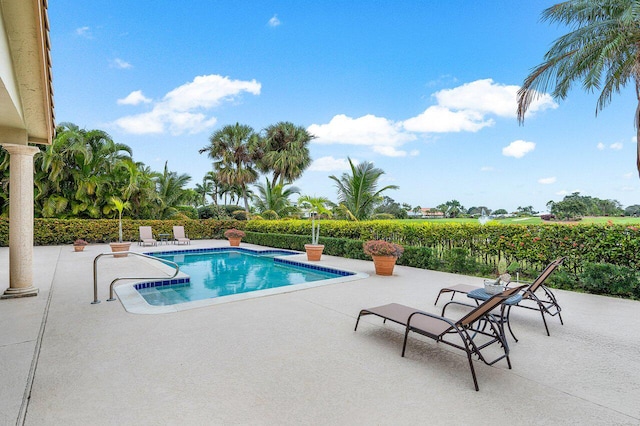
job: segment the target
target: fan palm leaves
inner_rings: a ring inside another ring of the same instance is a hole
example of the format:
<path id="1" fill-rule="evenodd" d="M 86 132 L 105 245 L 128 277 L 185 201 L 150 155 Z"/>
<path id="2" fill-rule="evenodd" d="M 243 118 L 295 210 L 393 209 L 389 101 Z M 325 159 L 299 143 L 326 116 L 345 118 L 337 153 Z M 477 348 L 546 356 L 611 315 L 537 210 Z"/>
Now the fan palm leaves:
<path id="1" fill-rule="evenodd" d="M 336 182 L 336 186 L 338 191 L 338 199 L 351 216 L 358 220 L 366 219 L 370 217 L 376 204 L 380 202 L 382 198 L 382 192 L 392 189 L 398 189 L 397 185 L 388 185 L 378 190 L 378 180 L 384 174 L 384 170 L 374 167 L 374 163 L 368 162 L 364 162 L 357 165 L 353 164 L 352 160 L 348 157 L 348 161 L 351 169 L 351 174 L 345 173 L 339 178 L 333 175 L 329 177 Z"/>
<path id="2" fill-rule="evenodd" d="M 544 57 L 544 62 L 533 69 L 518 92 L 518 118 L 522 123 L 526 112 L 534 100 L 551 88 L 553 97 L 557 99 L 565 99 L 574 81 L 580 81 L 584 91 L 600 91 L 595 114 L 609 104 L 614 93 L 618 93 L 630 82 L 634 82 L 638 106 L 635 112 L 635 121 L 638 140 L 640 140 L 640 3 L 636 0 L 569 0 L 550 7 L 543 11 L 542 19 L 549 22 L 565 24 L 573 30 L 556 40 Z M 637 143 L 637 168 L 640 174 L 640 143 Z"/>
<path id="3" fill-rule="evenodd" d="M 259 137 L 250 126 L 237 123 L 233 125 L 228 125 L 215 132 L 211 135 L 209 145 L 203 148 L 198 152 L 205 153 L 214 161 L 213 165 L 220 182 L 230 186 L 237 185 L 241 190 L 246 210 L 249 210 L 247 186 L 257 180 L 258 174 L 255 165 L 261 154 Z"/>
<path id="4" fill-rule="evenodd" d="M 286 182 L 292 182 L 300 177 L 304 171 L 311 164 L 311 160 L 308 146 L 310 141 L 316 137 L 311 134 L 303 127 L 297 126 L 290 122 L 280 122 L 266 128 L 263 143 L 264 154 L 260 161 L 260 167 L 262 171 L 266 173 L 270 171 L 273 173 L 271 184 L 273 187 L 276 183 L 283 184 Z"/>

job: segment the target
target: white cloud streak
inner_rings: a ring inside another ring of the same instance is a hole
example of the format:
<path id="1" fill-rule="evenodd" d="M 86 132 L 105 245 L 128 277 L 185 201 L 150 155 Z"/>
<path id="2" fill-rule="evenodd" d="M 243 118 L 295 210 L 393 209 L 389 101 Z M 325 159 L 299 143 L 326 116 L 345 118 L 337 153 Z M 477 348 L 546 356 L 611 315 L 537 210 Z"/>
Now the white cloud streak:
<path id="1" fill-rule="evenodd" d="M 130 93 L 125 97 L 116 101 L 120 105 L 131 105 L 146 104 L 151 103 L 151 99 L 147 98 L 146 96 L 142 94 L 142 90 L 137 90 Z"/>
<path id="2" fill-rule="evenodd" d="M 187 83 L 172 90 L 165 95 L 162 100 L 155 102 L 151 111 L 135 115 L 126 116 L 115 120 L 114 125 L 127 133 L 138 134 L 160 134 L 168 131 L 175 136 L 186 133 L 193 134 L 201 132 L 214 126 L 217 121 L 215 117 L 206 116 L 205 112 L 218 106 L 223 102 L 232 101 L 243 92 L 259 95 L 261 90 L 261 84 L 255 80 L 248 81 L 234 80 L 218 75 L 197 76 L 192 82 Z M 140 91 L 140 95 L 134 95 L 130 102 L 145 98 Z M 123 99 L 117 102 L 121 104 L 131 96 L 134 92 Z"/>
<path id="3" fill-rule="evenodd" d="M 502 154 L 505 156 L 517 158 L 521 158 L 528 153 L 533 151 L 536 145 L 534 142 L 530 142 L 522 140 L 517 140 L 512 142 L 507 146 L 502 149 Z"/>
<path id="4" fill-rule="evenodd" d="M 350 169 L 349 163 L 347 159 L 343 158 L 337 159 L 332 156 L 327 156 L 316 159 L 310 166 L 308 170 L 313 171 L 329 172 L 338 171 L 345 171 Z M 357 160 L 351 159 L 354 165 L 358 164 Z"/>
<path id="5" fill-rule="evenodd" d="M 517 92 L 520 86 L 495 83 L 492 79 L 484 79 L 465 84 L 452 89 L 440 90 L 432 95 L 437 103 L 416 116 L 402 121 L 395 121 L 369 114 L 356 118 L 343 115 L 335 115 L 327 124 L 313 124 L 307 129 L 319 138 L 313 142 L 324 144 L 342 144 L 370 146 L 373 152 L 386 156 L 397 157 L 417 154 L 415 150 L 408 152 L 400 149 L 404 144 L 416 140 L 419 134 L 429 134 L 467 132 L 477 132 L 486 127 L 494 126 L 496 122 L 494 117 L 509 118 L 515 119 L 517 108 Z M 504 155 L 520 158 L 535 147 L 533 142 L 516 141 L 502 151 Z M 547 109 L 553 109 L 558 107 L 549 94 L 542 94 L 530 107 L 528 112 L 532 114 Z"/>
<path id="6" fill-rule="evenodd" d="M 274 28 L 280 25 L 281 25 L 281 21 L 278 19 L 277 14 L 271 18 L 269 19 L 268 24 L 270 27 L 274 27 Z"/>
<path id="7" fill-rule="evenodd" d="M 556 177 L 549 177 L 545 178 L 540 178 L 538 181 L 538 183 L 543 184 L 552 184 L 556 182 Z"/>

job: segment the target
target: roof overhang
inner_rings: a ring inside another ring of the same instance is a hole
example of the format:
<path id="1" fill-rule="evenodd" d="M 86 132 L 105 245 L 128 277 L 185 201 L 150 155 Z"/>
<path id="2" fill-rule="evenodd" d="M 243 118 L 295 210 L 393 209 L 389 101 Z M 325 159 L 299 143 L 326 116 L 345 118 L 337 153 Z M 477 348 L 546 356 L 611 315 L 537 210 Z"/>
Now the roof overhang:
<path id="1" fill-rule="evenodd" d="M 47 0 L 0 0 L 0 143 L 23 143 L 50 144 L 55 130 L 55 124 L 51 67 L 49 28 L 47 9 Z"/>

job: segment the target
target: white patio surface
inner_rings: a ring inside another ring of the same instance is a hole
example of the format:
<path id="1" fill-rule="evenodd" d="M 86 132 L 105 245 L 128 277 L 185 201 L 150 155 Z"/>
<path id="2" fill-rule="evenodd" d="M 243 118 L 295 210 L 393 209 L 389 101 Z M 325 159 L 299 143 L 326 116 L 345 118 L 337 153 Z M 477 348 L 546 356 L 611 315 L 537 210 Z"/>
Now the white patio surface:
<path id="1" fill-rule="evenodd" d="M 551 336 L 547 336 L 538 312 L 513 309 L 510 320 L 519 342 L 510 339 L 512 370 L 502 361 L 491 367 L 474 361 L 481 391 L 475 392 L 465 354 L 412 333 L 405 358 L 400 357 L 404 329 L 373 316 L 364 316 L 356 333 L 353 328 L 360 309 L 395 302 L 438 313 L 449 298 L 444 294 L 436 308 L 433 304 L 440 287 L 458 283 L 482 285 L 479 278 L 397 266 L 393 277 L 375 277 L 372 262 L 323 256 L 322 264 L 371 274 L 365 279 L 166 314 L 144 315 L 127 313 L 119 301 L 107 302 L 109 281 L 119 274 L 155 274 L 159 271 L 140 259 L 101 259 L 99 298 L 103 302 L 93 306 L 92 262 L 96 255 L 109 251 L 108 245 L 90 245 L 81 253 L 74 253 L 71 246 L 35 247 L 34 264 L 38 297 L 0 301 L 0 424 L 53 425 L 255 425 L 546 424 L 640 424 L 640 302 L 555 290 L 563 311 L 564 326 L 555 318 L 548 319 Z M 0 282 L 8 286 L 8 247 L 0 249 Z M 200 240 L 185 248 L 227 246 L 227 241 Z M 137 252 L 174 249 L 178 246 L 133 247 Z M 452 317 L 463 312 L 450 310 Z"/>

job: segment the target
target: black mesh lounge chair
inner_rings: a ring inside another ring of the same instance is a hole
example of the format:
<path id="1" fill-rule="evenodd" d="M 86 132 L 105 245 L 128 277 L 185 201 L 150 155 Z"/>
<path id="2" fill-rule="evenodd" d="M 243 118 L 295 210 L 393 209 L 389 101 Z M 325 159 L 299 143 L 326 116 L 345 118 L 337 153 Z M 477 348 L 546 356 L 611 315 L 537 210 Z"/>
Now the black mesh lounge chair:
<path id="1" fill-rule="evenodd" d="M 375 315 L 382 318 L 405 326 L 405 334 L 402 351 L 402 355 L 404 358 L 409 332 L 415 332 L 439 342 L 446 344 L 466 352 L 476 392 L 479 388 L 471 356 L 476 356 L 487 365 L 491 365 L 505 358 L 511 370 L 508 347 L 505 341 L 503 329 L 499 320 L 492 315 L 491 311 L 502 304 L 506 299 L 520 291 L 525 286 L 510 288 L 499 294 L 493 296 L 457 321 L 444 317 L 446 306 L 459 303 L 450 301 L 444 308 L 441 316 L 422 311 L 403 305 L 394 303 L 374 308 L 360 310 L 354 332 L 357 328 L 360 318 L 365 315 Z M 503 354 L 492 360 L 487 360 L 481 351 L 494 343 L 500 345 L 503 350 Z M 452 339 L 451 336 L 457 336 L 462 340 L 458 343 Z M 459 305 L 470 306 L 465 304 Z"/>
<path id="2" fill-rule="evenodd" d="M 564 260 L 564 256 L 549 264 L 542 273 L 529 285 L 523 290 L 522 301 L 513 306 L 534 310 L 538 310 L 541 314 L 547 335 L 550 336 L 549 330 L 546 320 L 545 315 L 554 316 L 558 316 L 562 326 L 563 322 L 561 315 L 561 308 L 555 296 L 548 287 L 544 286 L 545 281 L 557 267 L 561 265 Z"/>
<path id="3" fill-rule="evenodd" d="M 565 258 L 562 257 L 555 260 L 548 265 L 532 283 L 520 282 L 529 285 L 523 290 L 522 301 L 512 306 L 540 311 L 548 337 L 550 334 L 546 321 L 545 314 L 551 316 L 558 316 L 562 325 L 561 309 L 554 295 L 548 287 L 543 284 L 550 275 L 561 265 Z M 466 294 L 479 288 L 469 285 L 463 284 L 459 284 L 441 289 L 434 304 L 436 305 L 441 294 L 449 292 L 453 292 L 451 299 L 454 297 L 456 292 Z M 535 296 L 537 290 L 541 297 Z"/>

